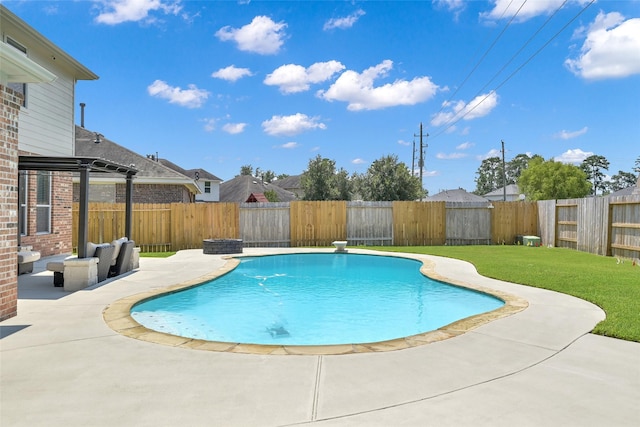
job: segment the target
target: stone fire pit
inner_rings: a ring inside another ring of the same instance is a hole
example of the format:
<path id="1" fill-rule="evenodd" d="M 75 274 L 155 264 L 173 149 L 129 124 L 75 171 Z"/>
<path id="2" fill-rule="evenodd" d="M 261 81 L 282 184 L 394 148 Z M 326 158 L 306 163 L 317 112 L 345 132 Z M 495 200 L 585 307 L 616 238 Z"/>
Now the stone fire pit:
<path id="1" fill-rule="evenodd" d="M 243 253 L 243 239 L 204 239 L 203 242 L 203 254 L 228 254 Z"/>

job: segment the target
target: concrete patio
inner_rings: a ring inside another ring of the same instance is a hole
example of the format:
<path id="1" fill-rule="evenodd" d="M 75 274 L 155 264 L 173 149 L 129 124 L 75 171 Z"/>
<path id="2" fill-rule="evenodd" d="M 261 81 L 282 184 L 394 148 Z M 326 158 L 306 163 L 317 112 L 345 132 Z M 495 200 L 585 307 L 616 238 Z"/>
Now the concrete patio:
<path id="1" fill-rule="evenodd" d="M 140 269 L 85 290 L 69 293 L 52 286 L 52 274 L 43 268 L 51 258 L 37 261 L 33 274 L 19 276 L 19 315 L 1 323 L 0 358 L 0 426 L 285 426 L 315 424 L 322 426 L 467 426 L 530 426 L 551 425 L 574 426 L 640 426 L 640 344 L 588 334 L 605 315 L 597 306 L 569 296 L 480 277 L 469 263 L 435 257 L 424 257 L 436 261 L 436 274 L 521 296 L 530 303 L 526 310 L 484 325 L 454 338 L 414 348 L 389 352 L 323 356 L 261 355 L 201 351 L 155 344 L 122 336 L 108 327 L 101 316 L 105 307 L 122 297 L 191 280 L 223 267 L 225 261 L 218 255 L 204 255 L 201 250 L 188 250 L 166 259 L 141 258 Z M 294 249 L 245 249 L 245 254 L 290 252 Z"/>

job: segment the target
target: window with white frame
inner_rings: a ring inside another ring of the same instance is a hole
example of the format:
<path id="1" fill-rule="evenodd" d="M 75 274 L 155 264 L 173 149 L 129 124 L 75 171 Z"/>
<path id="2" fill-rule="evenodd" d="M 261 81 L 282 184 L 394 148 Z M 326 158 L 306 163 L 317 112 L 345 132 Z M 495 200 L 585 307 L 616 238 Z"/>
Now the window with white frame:
<path id="1" fill-rule="evenodd" d="M 208 193 L 207 194 L 211 193 L 211 182 L 209 181 L 205 181 L 204 184 L 204 193 Z"/>
<path id="2" fill-rule="evenodd" d="M 19 201 L 19 231 L 22 236 L 27 234 L 27 194 L 28 186 L 27 188 L 28 177 L 26 172 L 19 172 L 19 183 L 18 187 Z"/>
<path id="3" fill-rule="evenodd" d="M 11 89 L 16 93 L 22 94 L 23 98 L 22 106 L 25 107 L 27 106 L 27 83 L 12 82 L 7 84 L 7 87 Z M 7 36 L 6 39 L 6 43 L 26 55 L 27 55 L 27 49 L 22 45 L 16 41 L 11 38 Z"/>
<path id="4" fill-rule="evenodd" d="M 36 211 L 36 233 L 51 233 L 51 176 L 50 172 L 39 171 L 37 175 L 37 188 Z"/>

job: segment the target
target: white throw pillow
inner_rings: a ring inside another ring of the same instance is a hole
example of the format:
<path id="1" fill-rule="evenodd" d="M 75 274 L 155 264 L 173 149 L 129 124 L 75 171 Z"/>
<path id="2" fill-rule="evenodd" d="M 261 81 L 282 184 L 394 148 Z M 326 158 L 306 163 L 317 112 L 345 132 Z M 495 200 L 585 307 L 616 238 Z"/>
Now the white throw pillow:
<path id="1" fill-rule="evenodd" d="M 112 241 L 111 244 L 115 247 L 112 259 L 111 265 L 115 265 L 119 254 L 122 243 L 128 241 L 127 237 L 123 237 L 119 239 L 117 239 Z"/>
<path id="2" fill-rule="evenodd" d="M 86 246 L 86 257 L 89 258 L 94 256 L 95 254 L 96 248 L 100 245 L 92 242 L 88 242 Z"/>

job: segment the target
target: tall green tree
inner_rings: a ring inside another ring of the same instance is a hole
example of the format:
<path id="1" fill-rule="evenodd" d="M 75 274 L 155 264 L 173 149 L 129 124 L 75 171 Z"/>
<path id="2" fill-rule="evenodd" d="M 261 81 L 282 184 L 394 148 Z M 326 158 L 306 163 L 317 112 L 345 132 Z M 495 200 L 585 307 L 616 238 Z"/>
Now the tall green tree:
<path id="1" fill-rule="evenodd" d="M 241 166 L 240 171 L 240 175 L 243 176 L 253 176 L 253 169 L 252 165 L 248 164 L 249 165 L 245 165 Z"/>
<path id="2" fill-rule="evenodd" d="M 503 180 L 502 177 L 502 160 L 498 157 L 490 157 L 483 160 L 476 173 L 477 176 L 475 180 L 476 184 L 475 194 L 479 195 L 483 195 L 502 187 Z"/>
<path id="3" fill-rule="evenodd" d="M 546 161 L 541 158 L 535 158 L 530 161 L 528 168 L 523 171 L 518 181 L 518 185 L 521 191 L 526 195 L 529 200 L 545 200 L 575 198 L 581 198 L 590 194 L 591 186 L 584 171 L 580 167 L 551 160 Z"/>
<path id="4" fill-rule="evenodd" d="M 419 178 L 412 175 L 406 164 L 399 162 L 397 155 L 387 155 L 373 162 L 364 175 L 359 189 L 364 200 L 380 201 L 416 200 L 422 198 L 424 194 Z"/>
<path id="5" fill-rule="evenodd" d="M 335 161 L 330 159 L 324 158 L 319 155 L 310 160 L 307 168 L 304 172 L 301 178 L 301 185 L 304 192 L 304 200 L 350 200 L 351 188 L 348 174 L 343 168 L 336 172 Z"/>
<path id="6" fill-rule="evenodd" d="M 515 184 L 517 183 L 518 179 L 522 173 L 528 166 L 530 161 L 534 158 L 541 157 L 538 155 L 529 156 L 529 155 L 525 153 L 516 155 L 513 159 L 506 163 L 506 185 Z"/>
<path id="7" fill-rule="evenodd" d="M 606 183 L 609 191 L 612 192 L 635 186 L 637 181 L 637 177 L 633 174 L 628 172 L 620 171 L 619 170 L 618 174 L 613 175 L 610 181 Z"/>
<path id="8" fill-rule="evenodd" d="M 596 155 L 591 155 L 584 160 L 579 167 L 585 172 L 588 180 L 592 183 L 593 196 L 597 194 L 599 189 L 603 192 L 606 188 L 604 170 L 608 170 L 609 166 L 609 161 L 604 156 Z"/>
<path id="9" fill-rule="evenodd" d="M 635 161 L 635 166 L 632 170 L 640 177 L 640 155 Z"/>

